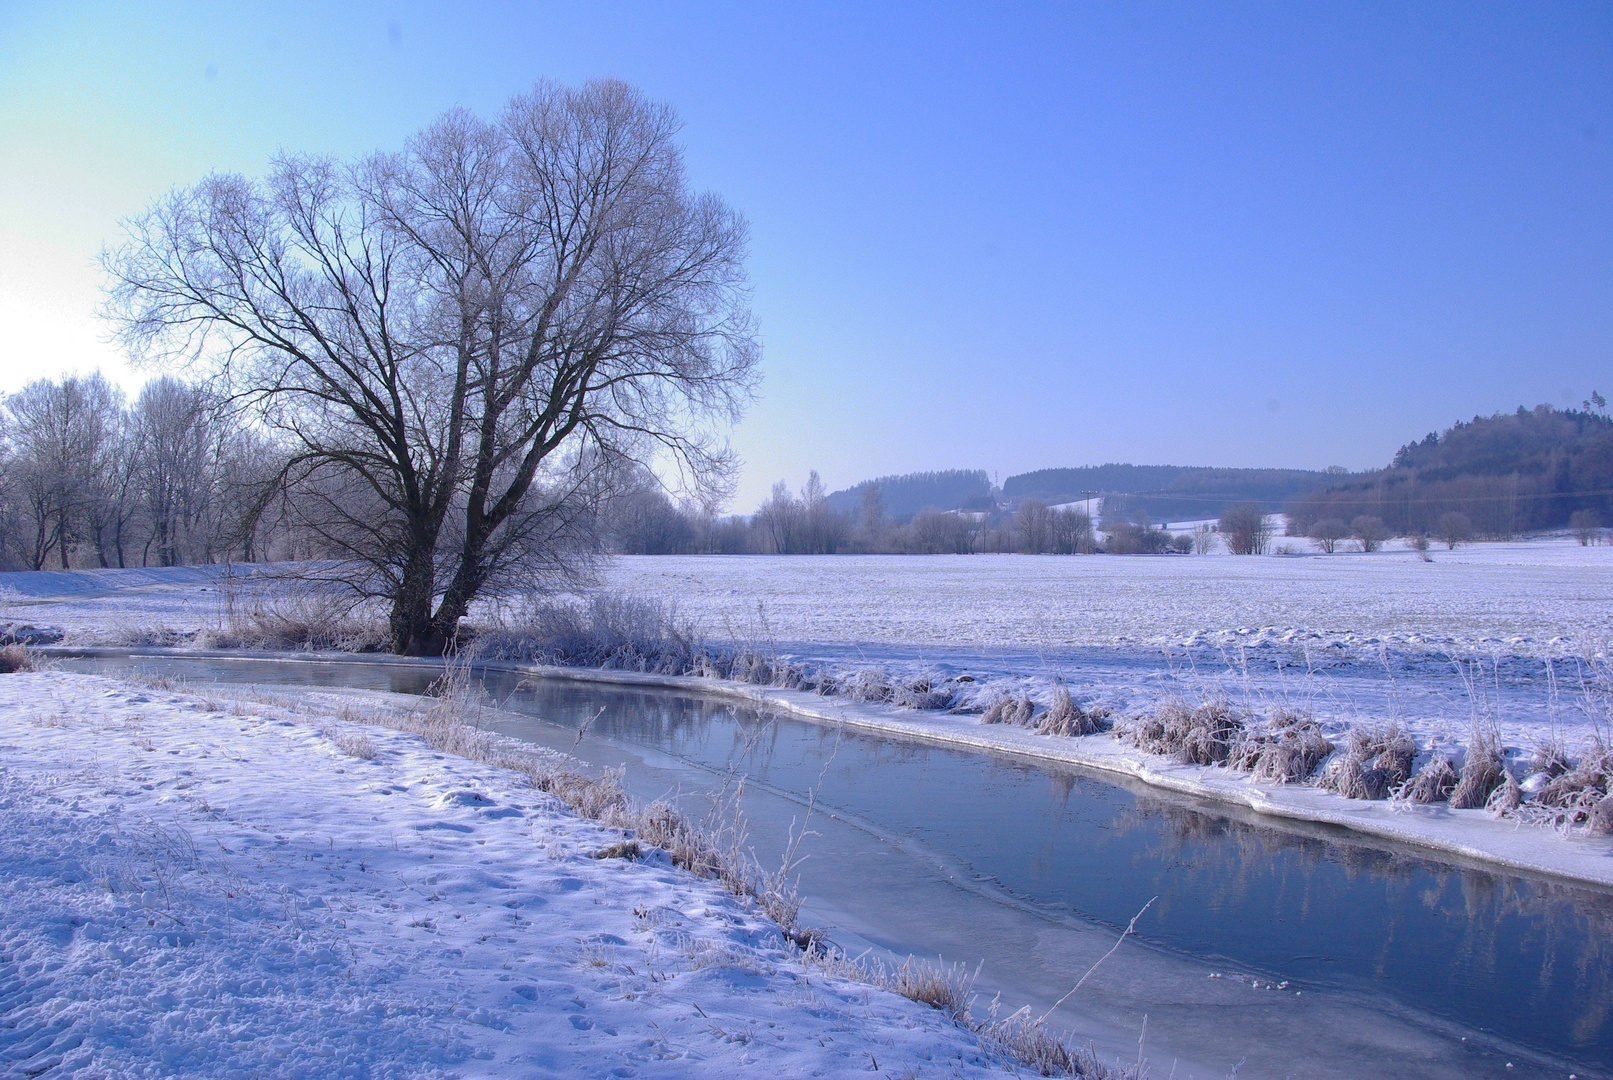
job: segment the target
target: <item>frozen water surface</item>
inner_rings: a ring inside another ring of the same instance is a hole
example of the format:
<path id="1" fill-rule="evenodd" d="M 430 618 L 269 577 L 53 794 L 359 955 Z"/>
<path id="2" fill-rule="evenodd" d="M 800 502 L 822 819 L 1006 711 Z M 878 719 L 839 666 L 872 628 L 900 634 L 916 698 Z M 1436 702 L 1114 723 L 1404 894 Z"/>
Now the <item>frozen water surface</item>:
<path id="1" fill-rule="evenodd" d="M 1239 1062 L 1239 1077 L 1427 1077 L 1595 1075 L 1613 1072 L 1613 896 L 1601 891 L 1462 865 L 1321 828 L 1285 825 L 1063 768 L 870 737 L 668 693 L 548 684 L 518 688 L 515 677 L 489 673 L 487 689 L 504 707 L 489 722 L 507 734 L 576 753 L 596 765 L 624 767 L 629 787 L 641 798 L 675 797 L 698 809 L 706 793 L 745 776 L 744 812 L 758 853 L 771 861 L 814 803 L 800 871 L 805 915 L 853 953 L 872 948 L 979 964 L 982 995 L 1001 994 L 1004 1008 L 1048 1009 L 1113 945 L 1120 929 L 1153 896 L 1136 932 L 1053 1017 L 1107 1053 L 1135 1054 L 1139 1037 L 1157 1075 L 1223 1077 Z M 376 667 L 161 660 L 141 662 L 192 677 L 339 685 L 418 693 L 427 677 L 422 671 Z M 599 713 L 579 742 L 576 729 Z"/>

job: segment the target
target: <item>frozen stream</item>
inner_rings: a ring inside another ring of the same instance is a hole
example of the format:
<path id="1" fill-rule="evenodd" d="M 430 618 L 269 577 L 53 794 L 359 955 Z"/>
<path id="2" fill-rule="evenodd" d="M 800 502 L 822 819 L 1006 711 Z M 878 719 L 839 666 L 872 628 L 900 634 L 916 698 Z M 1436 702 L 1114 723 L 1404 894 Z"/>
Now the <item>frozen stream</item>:
<path id="1" fill-rule="evenodd" d="M 516 676 L 489 671 L 484 686 L 500 710 L 488 725 L 520 739 L 564 750 L 600 767 L 624 767 L 628 789 L 642 799 L 678 796 L 696 814 L 705 793 L 746 776 L 743 812 L 760 858 L 772 865 L 815 791 L 800 877 L 804 917 L 854 954 L 868 948 L 980 964 L 981 1005 L 998 992 L 1007 1011 L 1027 1003 L 1040 1014 L 1076 983 L 1150 897 L 1158 897 L 1127 940 L 1050 1021 L 1094 1042 L 1104 1056 L 1145 1054 L 1155 1076 L 1188 1077 L 1555 1077 L 1613 1076 L 1613 894 L 1459 864 L 1324 828 L 1297 827 L 1081 771 L 853 733 L 692 696 L 557 682 L 521 686 Z M 63 660 L 68 669 L 103 672 L 132 666 L 188 679 L 423 692 L 431 676 L 425 669 L 369 664 L 162 659 Z"/>

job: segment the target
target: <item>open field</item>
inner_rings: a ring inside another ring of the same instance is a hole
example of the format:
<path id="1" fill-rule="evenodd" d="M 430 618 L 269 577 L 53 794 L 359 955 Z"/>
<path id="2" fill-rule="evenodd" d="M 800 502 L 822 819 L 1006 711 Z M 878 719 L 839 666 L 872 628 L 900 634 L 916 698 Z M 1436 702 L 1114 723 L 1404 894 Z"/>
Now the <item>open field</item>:
<path id="1" fill-rule="evenodd" d="M 1252 646 L 1271 644 L 1377 652 L 1379 647 L 1468 656 L 1567 656 L 1602 647 L 1613 634 L 1613 547 L 1582 547 L 1569 538 L 1553 538 L 1432 551 L 1432 563 L 1395 544 L 1380 552 L 1284 557 L 1187 556 L 1077 557 L 1003 555 L 778 557 L 620 557 L 605 574 L 608 589 L 669 599 L 688 617 L 710 630 L 764 631 L 789 647 L 862 644 L 975 650 L 987 655 L 1002 649 L 1061 651 L 1085 647 Z"/>

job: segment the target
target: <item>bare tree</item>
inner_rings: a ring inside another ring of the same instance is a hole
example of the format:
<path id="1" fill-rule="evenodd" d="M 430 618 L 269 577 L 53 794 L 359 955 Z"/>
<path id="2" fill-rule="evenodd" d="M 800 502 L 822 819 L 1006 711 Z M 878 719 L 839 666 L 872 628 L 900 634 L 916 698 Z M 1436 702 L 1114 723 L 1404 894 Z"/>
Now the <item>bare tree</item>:
<path id="1" fill-rule="evenodd" d="M 958 513 L 927 507 L 915 516 L 910 526 L 912 549 L 922 554 L 969 554 L 972 549 L 972 530 L 970 521 Z"/>
<path id="2" fill-rule="evenodd" d="M 1270 529 L 1263 509 L 1256 503 L 1246 502 L 1233 505 L 1223 512 L 1218 523 L 1219 532 L 1231 553 L 1250 555 L 1264 553 L 1270 538 Z"/>
<path id="3" fill-rule="evenodd" d="M 1589 546 L 1601 536 L 1601 517 L 1594 509 L 1582 509 L 1573 512 L 1570 517 L 1570 528 L 1576 538 L 1582 546 Z"/>
<path id="4" fill-rule="evenodd" d="M 753 386 L 759 349 L 745 299 L 745 222 L 717 198 L 688 190 L 672 112 L 617 81 L 598 81 L 573 89 L 545 83 L 512 101 L 497 123 L 452 111 L 410 140 L 403 151 L 351 163 L 303 156 L 281 156 L 265 182 L 218 174 L 159 202 L 130 225 L 130 240 L 106 259 L 122 339 L 139 356 L 197 361 L 291 443 L 287 476 L 302 491 L 310 528 L 362 570 L 343 577 L 354 590 L 389 600 L 392 648 L 399 653 L 438 653 L 453 647 L 461 620 L 478 594 L 575 568 L 566 546 L 588 532 L 589 511 L 624 462 L 658 458 L 708 494 L 729 483 L 732 460 L 714 425 L 735 419 Z"/>
<path id="5" fill-rule="evenodd" d="M 803 540 L 799 548 L 806 553 L 819 554 L 832 554 L 845 544 L 849 530 L 849 522 L 827 502 L 827 491 L 817 471 L 813 469 L 801 493 L 801 503 L 803 518 Z"/>
<path id="6" fill-rule="evenodd" d="M 1050 510 L 1049 517 L 1050 550 L 1058 554 L 1091 554 L 1096 546 L 1091 517 L 1079 509 L 1067 508 L 1059 510 Z"/>
<path id="7" fill-rule="evenodd" d="M 14 473 L 20 503 L 32 533 L 31 563 L 37 571 L 54 552 L 63 568 L 69 568 L 72 545 L 97 528 L 101 518 L 101 477 L 111 469 L 119 440 L 123 405 L 122 394 L 98 372 L 90 376 L 36 381 L 6 399 L 6 434 L 16 450 Z M 93 537 L 99 550 L 99 533 Z"/>
<path id="8" fill-rule="evenodd" d="M 1382 519 L 1372 515 L 1360 515 L 1352 520 L 1350 528 L 1352 534 L 1360 546 L 1363 554 L 1377 550 L 1390 535 L 1389 531 Z"/>
<path id="9" fill-rule="evenodd" d="M 1328 517 L 1317 520 L 1310 529 L 1309 536 L 1326 554 L 1333 554 L 1336 550 L 1339 542 L 1350 535 L 1350 527 L 1342 520 L 1335 517 Z"/>
<path id="10" fill-rule="evenodd" d="M 135 404 L 133 423 L 136 437 L 137 483 L 151 528 L 142 562 L 148 561 L 153 544 L 159 565 L 170 566 L 195 561 L 211 561 L 215 548 L 218 476 L 216 466 L 223 434 L 217 415 L 218 403 L 201 387 L 189 385 L 169 376 L 148 382 Z"/>
<path id="11" fill-rule="evenodd" d="M 1026 499 L 1020 503 L 1014 517 L 1014 527 L 1020 538 L 1021 550 L 1034 555 L 1050 551 L 1051 533 L 1050 510 L 1044 503 L 1033 499 Z"/>
<path id="12" fill-rule="evenodd" d="M 1471 538 L 1474 531 L 1473 523 L 1467 515 L 1456 511 L 1447 511 L 1441 515 L 1437 522 L 1434 534 L 1440 541 L 1446 544 L 1448 550 L 1453 550 L 1458 544 Z"/>
<path id="13" fill-rule="evenodd" d="M 764 534 L 774 553 L 787 554 L 798 552 L 803 523 L 804 513 L 801 505 L 790 492 L 787 484 L 782 479 L 773 485 L 769 499 L 759 508 L 754 516 L 754 524 Z"/>
<path id="14" fill-rule="evenodd" d="M 888 526 L 882 489 L 878 483 L 870 483 L 864 489 L 860 498 L 857 521 L 860 543 L 865 550 L 876 551 L 884 547 Z"/>

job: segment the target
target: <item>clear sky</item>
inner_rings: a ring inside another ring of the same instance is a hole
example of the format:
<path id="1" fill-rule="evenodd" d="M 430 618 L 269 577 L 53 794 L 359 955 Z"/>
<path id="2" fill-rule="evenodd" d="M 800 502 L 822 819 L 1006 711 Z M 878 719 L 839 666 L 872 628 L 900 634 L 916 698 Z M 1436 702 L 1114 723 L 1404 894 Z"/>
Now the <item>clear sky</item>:
<path id="1" fill-rule="evenodd" d="M 693 182 L 722 194 L 753 223 L 751 270 L 766 352 L 763 394 L 733 438 L 747 465 L 735 510 L 750 511 L 776 478 L 798 486 L 815 466 L 832 489 L 878 474 L 961 466 L 1006 475 L 1033 468 L 1112 461 L 1259 466 L 1381 466 L 1402 442 L 1471 415 L 1613 391 L 1613 4 L 692 4 L 39 4 L 0 0 L 0 391 L 57 371 L 121 368 L 97 321 L 99 248 L 118 239 L 120 219 L 213 169 L 259 173 L 278 147 L 352 156 L 391 147 L 454 104 L 490 115 L 538 78 L 622 77 L 680 111 Z"/>

